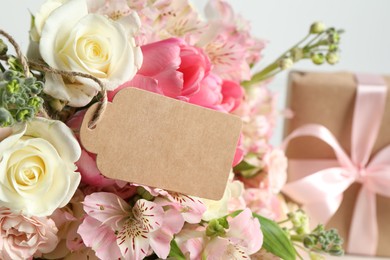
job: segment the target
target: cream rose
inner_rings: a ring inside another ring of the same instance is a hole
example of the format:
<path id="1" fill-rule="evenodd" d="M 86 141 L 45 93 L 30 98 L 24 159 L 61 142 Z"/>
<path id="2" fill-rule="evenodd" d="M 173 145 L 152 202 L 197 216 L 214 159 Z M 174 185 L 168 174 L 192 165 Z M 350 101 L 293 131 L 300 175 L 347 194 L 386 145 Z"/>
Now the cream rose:
<path id="1" fill-rule="evenodd" d="M 39 217 L 51 215 L 55 209 L 65 206 L 69 202 L 76 190 L 81 179 L 80 173 L 76 172 L 75 162 L 77 161 L 81 153 L 80 147 L 71 130 L 62 122 L 40 118 L 37 118 L 26 124 L 17 125 L 12 128 L 0 129 L 0 153 L 1 157 L 0 166 L 0 206 L 9 207 L 13 212 L 21 213 L 27 216 L 35 216 Z"/>
<path id="2" fill-rule="evenodd" d="M 140 26 L 139 16 L 133 12 L 127 16 L 115 21 L 103 15 L 88 13 L 87 0 L 69 0 L 49 14 L 44 23 L 40 37 L 39 48 L 42 59 L 50 66 L 57 69 L 80 72 L 92 75 L 102 80 L 108 90 L 113 90 L 121 84 L 132 79 L 142 64 L 142 53 L 140 49 L 135 43 L 134 36 Z M 97 93 L 99 87 L 93 80 L 78 77 L 74 79 L 62 78 L 57 75 L 47 73 L 44 91 L 54 97 L 69 102 L 68 105 L 77 107 L 86 105 Z"/>
<path id="3" fill-rule="evenodd" d="M 39 41 L 43 26 L 45 22 L 48 17 L 56 8 L 60 7 L 63 3 L 67 1 L 68 0 L 46 0 L 41 6 L 39 10 L 34 16 L 34 23 L 31 29 L 30 33 L 30 37 L 33 41 L 37 42 Z"/>
<path id="4" fill-rule="evenodd" d="M 39 42 L 44 23 L 50 14 L 57 8 L 68 0 L 46 0 L 41 6 L 37 13 L 35 13 L 29 35 L 30 35 L 30 40 L 27 52 L 27 57 L 32 60 L 37 60 L 41 59 L 39 51 Z"/>

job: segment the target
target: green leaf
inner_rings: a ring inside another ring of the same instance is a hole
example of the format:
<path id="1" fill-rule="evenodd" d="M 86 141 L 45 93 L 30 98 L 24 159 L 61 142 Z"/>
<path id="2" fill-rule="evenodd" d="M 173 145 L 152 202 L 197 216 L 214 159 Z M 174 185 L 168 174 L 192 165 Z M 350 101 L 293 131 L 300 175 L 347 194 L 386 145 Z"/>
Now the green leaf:
<path id="1" fill-rule="evenodd" d="M 34 15 L 30 13 L 30 30 L 32 30 L 35 25 L 35 16 Z"/>
<path id="2" fill-rule="evenodd" d="M 172 257 L 178 260 L 186 260 L 186 259 L 183 253 L 178 246 L 175 240 L 173 238 L 170 244 L 171 249 L 170 247 L 169 257 Z"/>
<path id="3" fill-rule="evenodd" d="M 240 172 L 244 171 L 251 170 L 255 169 L 256 167 L 250 164 L 244 160 L 239 163 L 239 164 L 234 167 L 234 172 Z"/>
<path id="4" fill-rule="evenodd" d="M 254 213 L 253 212 L 253 216 L 257 218 L 260 222 L 264 238 L 263 244 L 263 248 L 269 252 L 285 260 L 296 260 L 296 253 L 295 249 L 292 244 L 291 240 L 289 239 L 285 233 L 278 224 L 273 221 Z"/>

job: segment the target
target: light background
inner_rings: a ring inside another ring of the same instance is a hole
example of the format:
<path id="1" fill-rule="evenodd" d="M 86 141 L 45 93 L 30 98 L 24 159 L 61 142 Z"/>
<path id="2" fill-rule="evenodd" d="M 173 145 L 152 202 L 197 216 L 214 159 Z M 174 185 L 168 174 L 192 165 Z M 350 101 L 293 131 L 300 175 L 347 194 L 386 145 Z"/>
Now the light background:
<path id="1" fill-rule="evenodd" d="M 341 61 L 335 66 L 316 66 L 306 59 L 294 67 L 298 69 L 315 70 L 345 70 L 361 72 L 384 73 L 389 73 L 390 67 L 390 0 L 377 0 L 373 1 L 365 0 L 276 0 L 269 1 L 260 0 L 229 0 L 235 10 L 251 22 L 253 34 L 258 37 L 270 41 L 263 53 L 264 58 L 257 68 L 263 68 L 305 35 L 312 21 L 322 21 L 327 25 L 345 29 L 346 33 L 342 35 L 341 50 Z M 1 4 L 0 27 L 12 34 L 26 51 L 28 44 L 28 32 L 30 20 L 30 12 L 34 13 L 44 1 L 40 0 L 0 0 Z M 271 84 L 271 89 L 279 93 L 279 109 L 284 108 L 287 72 L 283 72 L 277 76 Z M 282 121 L 281 119 L 272 141 L 277 146 L 282 138 Z M 193 0 L 194 5 L 201 11 L 208 0 Z"/>
<path id="2" fill-rule="evenodd" d="M 251 22 L 253 34 L 260 38 L 269 40 L 269 44 L 264 53 L 264 58 L 259 68 L 263 67 L 305 35 L 310 24 L 314 21 L 322 21 L 327 25 L 345 29 L 346 33 L 342 35 L 341 50 L 341 61 L 335 66 L 326 66 L 316 67 L 308 61 L 303 61 L 294 68 L 312 70 L 345 70 L 361 72 L 384 73 L 389 73 L 390 67 L 390 0 L 377 0 L 373 1 L 365 0 L 275 0 L 268 1 L 262 0 L 229 0 L 235 10 Z M 0 0 L 1 6 L 0 27 L 12 34 L 21 45 L 25 51 L 28 45 L 28 32 L 30 20 L 30 12 L 35 12 L 44 0 Z M 271 83 L 271 88 L 280 94 L 279 108 L 283 108 L 287 73 L 282 73 Z M 272 141 L 276 145 L 280 143 L 282 126 L 281 121 Z M 194 4 L 200 9 L 205 5 L 206 0 L 193 0 Z M 348 259 L 361 259 L 354 257 L 348 257 Z"/>

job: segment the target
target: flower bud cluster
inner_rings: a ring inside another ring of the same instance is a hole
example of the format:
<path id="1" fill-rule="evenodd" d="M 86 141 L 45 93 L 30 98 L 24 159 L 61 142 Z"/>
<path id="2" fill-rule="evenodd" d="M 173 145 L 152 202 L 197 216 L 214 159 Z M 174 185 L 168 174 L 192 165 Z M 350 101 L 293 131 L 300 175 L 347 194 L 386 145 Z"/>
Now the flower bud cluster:
<path id="1" fill-rule="evenodd" d="M 298 211 L 291 212 L 287 214 L 287 215 L 293 226 L 294 231 L 299 235 L 309 233 L 310 231 L 309 223 L 309 219 L 307 215 L 301 210 L 296 210 Z"/>
<path id="2" fill-rule="evenodd" d="M 320 65 L 326 62 L 331 65 L 336 64 L 339 60 L 338 50 L 339 48 L 338 46 L 340 42 L 340 34 L 343 32 L 340 30 L 336 30 L 335 28 L 331 28 L 325 29 L 325 26 L 321 23 L 317 22 L 312 25 L 310 33 L 318 36 L 318 40 L 311 45 L 307 47 L 307 51 L 310 52 L 310 57 L 314 64 Z"/>
<path id="3" fill-rule="evenodd" d="M 344 251 L 342 247 L 343 240 L 340 237 L 336 229 L 325 230 L 324 225 L 318 225 L 310 234 L 306 235 L 303 241 L 304 246 L 312 251 L 328 253 L 328 254 L 336 256 L 340 256 L 344 254 Z"/>
<path id="4" fill-rule="evenodd" d="M 334 28 L 327 28 L 322 22 L 316 22 L 311 25 L 308 35 L 298 44 L 285 53 L 285 54 L 279 61 L 279 68 L 283 70 L 291 68 L 293 64 L 302 59 L 311 59 L 312 62 L 317 65 L 321 65 L 325 63 L 325 62 L 331 65 L 335 64 L 339 61 L 338 48 L 339 50 L 340 36 L 343 30 L 337 30 Z"/>
<path id="5" fill-rule="evenodd" d="M 43 82 L 37 81 L 35 77 L 30 77 L 26 78 L 21 72 L 11 69 L 10 69 L 0 74 L 0 126 L 3 127 L 11 126 L 16 122 L 24 122 L 33 118 L 41 108 L 44 100 L 38 96 L 41 92 L 43 88 Z"/>
<path id="6" fill-rule="evenodd" d="M 300 209 L 293 212 L 288 213 L 287 216 L 288 218 L 284 221 L 290 224 L 284 228 L 287 235 L 292 241 L 297 242 L 303 245 L 307 252 L 310 256 L 310 259 L 323 259 L 323 254 L 328 254 L 336 256 L 341 256 L 345 253 L 342 246 L 343 242 L 336 229 L 326 230 L 324 226 L 321 224 L 311 231 L 310 232 L 309 218 L 305 212 Z"/>
<path id="7" fill-rule="evenodd" d="M 210 237 L 217 236 L 223 236 L 226 232 L 226 230 L 224 230 L 229 228 L 229 224 L 226 218 L 220 218 L 218 219 L 212 219 L 209 223 L 206 229 L 206 235 Z"/>

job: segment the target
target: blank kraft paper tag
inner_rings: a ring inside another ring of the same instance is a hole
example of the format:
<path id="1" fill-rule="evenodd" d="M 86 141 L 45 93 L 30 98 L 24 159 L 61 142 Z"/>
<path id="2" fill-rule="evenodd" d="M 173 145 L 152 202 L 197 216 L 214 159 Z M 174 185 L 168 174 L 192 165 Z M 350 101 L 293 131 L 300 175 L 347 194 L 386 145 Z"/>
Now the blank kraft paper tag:
<path id="1" fill-rule="evenodd" d="M 88 124 L 91 120 L 97 108 L 97 103 L 88 109 L 80 129 L 81 142 L 85 149 L 97 155 L 97 165 L 102 174 L 107 177 L 164 189 L 198 197 L 218 200 L 222 198 L 230 171 L 242 125 L 241 119 L 235 116 L 211 110 L 135 88 L 126 88 L 117 93 L 112 103 L 108 103 L 106 110 L 94 129 L 88 128 Z"/>

